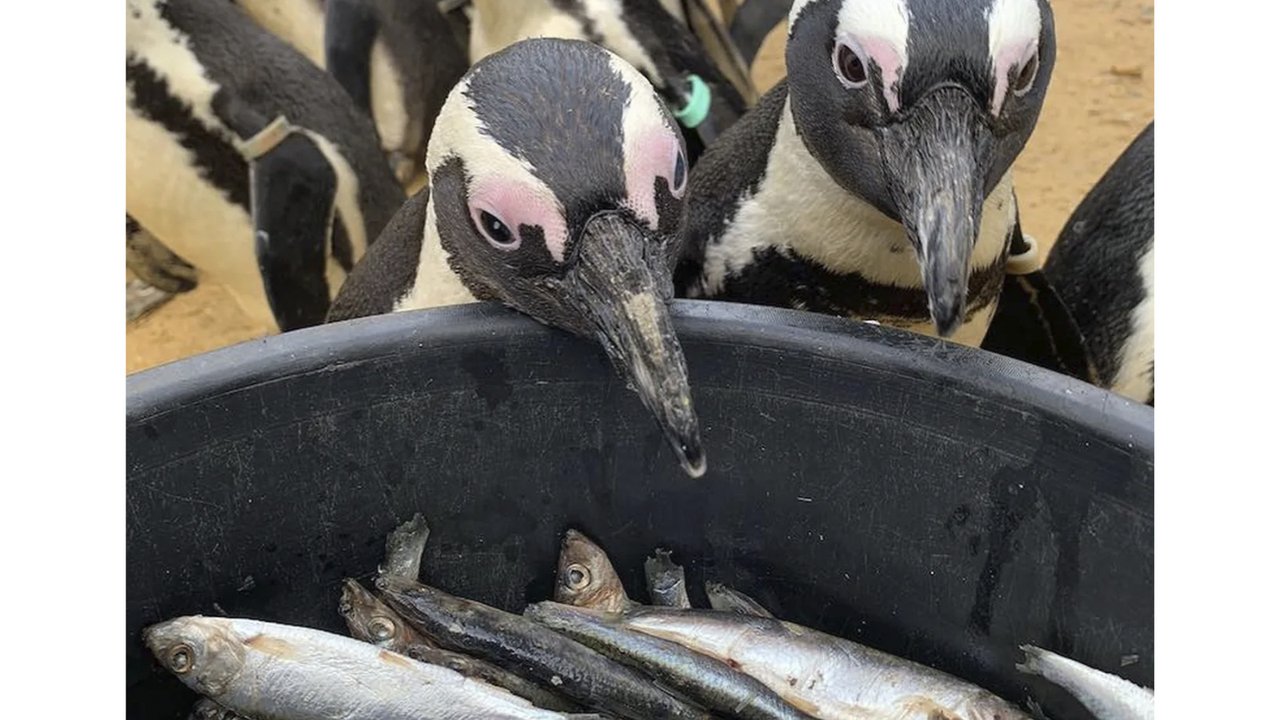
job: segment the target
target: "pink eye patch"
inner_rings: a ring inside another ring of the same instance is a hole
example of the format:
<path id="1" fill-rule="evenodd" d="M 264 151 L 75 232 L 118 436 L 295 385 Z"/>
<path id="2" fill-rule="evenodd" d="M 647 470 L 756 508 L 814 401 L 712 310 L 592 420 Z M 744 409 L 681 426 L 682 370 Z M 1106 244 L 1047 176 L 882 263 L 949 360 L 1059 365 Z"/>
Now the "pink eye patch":
<path id="1" fill-rule="evenodd" d="M 647 128 L 628 142 L 626 155 L 625 170 L 628 197 L 627 206 L 653 229 L 658 228 L 658 213 L 654 191 L 654 179 L 660 177 L 665 179 L 673 196 L 682 198 L 687 182 L 687 167 L 681 170 L 678 184 L 676 179 L 678 161 L 682 159 L 680 142 L 665 125 Z"/>
<path id="2" fill-rule="evenodd" d="M 517 181 L 498 177 L 488 177 L 475 180 L 468 190 L 470 215 L 477 228 L 490 244 L 501 250 L 514 251 L 521 246 L 520 226 L 536 226 L 542 229 L 548 252 L 556 262 L 563 262 L 568 236 L 566 223 L 557 203 L 547 198 L 546 194 Z"/>

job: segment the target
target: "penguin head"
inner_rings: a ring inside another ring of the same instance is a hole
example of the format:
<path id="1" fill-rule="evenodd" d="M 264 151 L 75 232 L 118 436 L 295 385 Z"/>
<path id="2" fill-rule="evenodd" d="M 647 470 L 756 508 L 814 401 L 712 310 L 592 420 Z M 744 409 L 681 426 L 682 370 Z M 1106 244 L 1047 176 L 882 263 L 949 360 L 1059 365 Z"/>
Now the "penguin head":
<path id="1" fill-rule="evenodd" d="M 478 62 L 451 92 L 436 121 L 425 158 L 432 191 L 427 211 L 428 234 L 434 231 L 454 270 L 477 298 L 500 301 L 550 325 L 599 341 L 657 418 L 687 472 L 695 478 L 705 472 L 705 458 L 692 405 L 685 361 L 668 313 L 679 229 L 690 168 L 677 124 L 646 79 L 618 56 L 588 42 L 541 38 L 521 41 Z"/>
<path id="2" fill-rule="evenodd" d="M 786 57 L 790 101 L 797 130 L 808 149 L 837 183 L 903 225 L 919 259 L 933 323 L 943 337 L 951 335 L 964 320 L 970 256 L 979 231 L 983 201 L 1001 180 L 1029 139 L 1042 107 L 1056 55 L 1053 19 L 1047 0 L 796 0 L 791 11 Z"/>

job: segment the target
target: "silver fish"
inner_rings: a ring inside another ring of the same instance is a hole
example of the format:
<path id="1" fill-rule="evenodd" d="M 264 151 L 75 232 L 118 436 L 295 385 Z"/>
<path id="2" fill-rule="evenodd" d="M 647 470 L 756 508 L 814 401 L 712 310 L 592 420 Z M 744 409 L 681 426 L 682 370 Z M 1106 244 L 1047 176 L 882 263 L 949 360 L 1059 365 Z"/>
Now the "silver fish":
<path id="1" fill-rule="evenodd" d="M 770 618 L 774 617 L 769 611 L 749 596 L 725 585 L 708 581 L 705 585 L 705 590 L 711 605 L 714 610 L 726 612 L 733 612 L 744 615 Z"/>
<path id="2" fill-rule="evenodd" d="M 544 601 L 526 608 L 525 615 L 535 621 L 597 650 L 607 656 L 636 668 L 714 712 L 743 720 L 808 720 L 806 716 L 758 681 L 724 664 L 674 643 L 625 629 L 621 624 L 620 615 Z"/>
<path id="3" fill-rule="evenodd" d="M 822 720 L 914 719 L 929 720 L 1030 720 L 1025 713 L 986 690 L 936 670 L 846 640 L 784 621 L 715 611 L 636 608 L 625 614 L 625 627 L 678 643 L 688 648 L 720 660 L 758 680 L 800 710 Z"/>
<path id="4" fill-rule="evenodd" d="M 249 718 L 222 707 L 211 700 L 205 698 L 198 701 L 189 713 L 188 720 L 250 720 Z"/>
<path id="5" fill-rule="evenodd" d="M 684 568 L 671 560 L 671 551 L 663 549 L 657 549 L 654 556 L 645 560 L 645 571 L 651 602 L 656 606 L 660 606 L 686 609 L 691 607 L 687 592 Z"/>
<path id="6" fill-rule="evenodd" d="M 439 648 L 409 626 L 407 622 L 356 581 L 349 579 L 345 581 L 339 609 L 353 637 L 420 661 L 448 668 L 461 674 L 507 690 L 545 709 L 569 712 L 580 711 L 578 706 L 557 694 L 519 676 L 482 660 Z"/>
<path id="7" fill-rule="evenodd" d="M 1015 666 L 1022 672 L 1040 676 L 1064 688 L 1100 720 L 1153 720 L 1155 705 L 1154 692 L 1115 675 L 1107 673 L 1054 653 L 1031 645 L 1024 645 L 1020 648 L 1026 655 L 1026 661 Z"/>
<path id="8" fill-rule="evenodd" d="M 387 536 L 384 563 L 379 569 L 379 573 L 406 577 L 412 580 L 419 580 L 421 561 L 430 532 L 429 527 L 420 512 L 408 521 L 398 526 Z"/>
<path id="9" fill-rule="evenodd" d="M 422 718 L 537 720 L 559 720 L 570 716 L 540 709 L 510 693 L 463 676 L 449 669 L 426 664 L 354 639 L 310 629 L 244 619 L 188 616 L 158 624 L 145 630 L 144 641 L 160 662 L 187 686 L 237 714 L 286 720 L 418 720 Z"/>
<path id="10" fill-rule="evenodd" d="M 558 564 L 554 600 L 561 603 L 611 612 L 618 612 L 638 604 L 629 598 L 616 571 L 605 552 L 583 534 L 575 530 L 569 530 L 563 539 Z"/>

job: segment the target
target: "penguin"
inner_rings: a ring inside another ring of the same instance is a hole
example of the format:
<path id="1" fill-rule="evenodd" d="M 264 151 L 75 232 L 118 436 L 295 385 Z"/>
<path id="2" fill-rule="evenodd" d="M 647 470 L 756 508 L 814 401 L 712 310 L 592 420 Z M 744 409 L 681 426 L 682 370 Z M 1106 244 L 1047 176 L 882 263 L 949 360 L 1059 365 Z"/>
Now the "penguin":
<path id="1" fill-rule="evenodd" d="M 1155 257 L 1154 236 L 1154 122 L 1150 123 L 1127 147 L 1080 203 L 1067 221 L 1044 262 L 1044 274 L 1076 322 L 1102 387 L 1141 403 L 1154 406 Z"/>
<path id="2" fill-rule="evenodd" d="M 450 93 L 433 129 L 426 160 L 428 184 L 404 205 L 342 287 L 329 314 L 330 323 L 377 314 L 481 301 L 499 301 L 543 323 L 599 342 L 657 420 L 686 473 L 697 478 L 706 471 L 706 459 L 690 394 L 686 364 L 668 312 L 689 163 L 679 126 L 646 79 L 622 58 L 592 43 L 539 37 L 516 43 L 479 61 Z"/>
<path id="3" fill-rule="evenodd" d="M 224 284 L 249 316 L 285 331 L 321 323 L 341 283 L 406 197 L 381 155 L 373 125 L 356 108 L 337 81 L 249 19 L 237 6 L 225 0 L 126 0 L 127 215 L 155 241 L 204 275 Z"/>
<path id="4" fill-rule="evenodd" d="M 470 56 L 473 63 L 518 40 L 533 37 L 554 37 L 593 41 L 619 55 L 645 75 L 670 106 L 681 125 L 692 162 L 696 164 L 704 149 L 740 118 L 749 106 L 741 90 L 711 61 L 687 25 L 654 0 L 523 0 L 519 4 L 503 0 L 472 0 Z M 744 69 L 739 72 L 750 88 L 749 76 Z"/>
<path id="5" fill-rule="evenodd" d="M 358 107 L 374 120 L 387 159 L 401 184 L 409 187 L 420 174 L 429 130 L 445 96 L 470 65 L 463 45 L 459 45 L 447 19 L 434 2 L 420 0 L 236 0 L 256 22 L 294 46 L 316 64 L 336 77 Z"/>
<path id="6" fill-rule="evenodd" d="M 1045 0 L 795 0 L 788 17 L 787 76 L 709 150 L 692 173 L 677 292 L 686 296 L 792 308 L 875 321 L 977 347 L 997 305 L 1011 243 L 1020 225 L 1010 168 L 1036 125 L 1055 60 L 1054 18 Z"/>

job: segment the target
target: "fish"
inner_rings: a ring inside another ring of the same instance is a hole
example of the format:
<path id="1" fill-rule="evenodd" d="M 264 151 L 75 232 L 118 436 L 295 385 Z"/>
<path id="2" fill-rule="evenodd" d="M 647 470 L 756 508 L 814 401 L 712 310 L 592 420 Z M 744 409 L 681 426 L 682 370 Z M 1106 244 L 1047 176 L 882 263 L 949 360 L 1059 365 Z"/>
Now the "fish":
<path id="1" fill-rule="evenodd" d="M 206 698 L 202 698 L 193 707 L 188 716 L 188 720 L 251 720 L 251 719 L 227 709 Z"/>
<path id="2" fill-rule="evenodd" d="M 571 529 L 566 534 L 562 542 L 557 571 L 557 580 L 553 597 L 555 601 L 573 606 L 593 608 L 610 612 L 618 612 L 638 604 L 629 598 L 616 571 L 605 552 L 582 533 Z"/>
<path id="3" fill-rule="evenodd" d="M 660 690 L 644 675 L 525 617 L 513 614 L 399 577 L 385 576 L 377 579 L 377 590 L 387 604 L 409 623 L 443 647 L 483 658 L 538 682 L 549 685 L 566 696 L 593 710 L 633 720 L 688 719 L 709 720 L 709 714 Z"/>
<path id="4" fill-rule="evenodd" d="M 144 642 L 160 663 L 187 686 L 234 713 L 280 720 L 315 720 L 319 718 L 342 718 L 346 720 L 418 720 L 429 717 L 445 717 L 453 719 L 562 720 L 572 716 L 534 707 L 531 703 L 506 691 L 466 677 L 449 669 L 427 664 L 352 638 L 304 628 L 240 618 L 184 616 L 154 625 L 144 630 Z"/>
<path id="5" fill-rule="evenodd" d="M 439 648 L 415 630 L 384 603 L 354 580 L 349 579 L 345 581 L 339 609 L 353 637 L 416 660 L 447 668 L 466 676 L 503 688 L 541 708 L 566 712 L 582 712 L 579 706 L 554 692 L 483 660 Z"/>
<path id="6" fill-rule="evenodd" d="M 692 608 L 687 592 L 685 574 L 682 566 L 674 563 L 671 559 L 671 552 L 661 548 L 656 550 L 654 556 L 645 560 L 645 573 L 651 602 L 656 606 L 679 608 Z"/>
<path id="7" fill-rule="evenodd" d="M 1098 670 L 1047 650 L 1030 645 L 1023 645 L 1019 648 L 1026 654 L 1026 661 L 1015 666 L 1021 672 L 1040 676 L 1065 689 L 1100 720 L 1153 720 L 1155 705 L 1154 692 L 1115 675 Z"/>
<path id="8" fill-rule="evenodd" d="M 379 569 L 379 574 L 389 574 L 402 576 L 415 580 L 420 578 L 421 561 L 430 532 L 429 527 L 421 513 L 417 513 L 408 521 L 398 526 L 387 536 L 384 563 Z"/>
<path id="9" fill-rule="evenodd" d="M 869 718 L 936 720 L 1030 720 L 1028 715 L 989 691 L 937 670 L 849 641 L 781 620 L 716 611 L 643 607 L 630 609 L 623 618 L 624 627 L 676 643 L 719 660 L 759 680 L 793 706 L 819 720 L 865 720 Z"/>
<path id="10" fill-rule="evenodd" d="M 619 614 L 543 601 L 526 608 L 525 615 L 535 621 L 599 651 L 603 654 L 638 669 L 715 713 L 744 720 L 807 720 L 806 716 L 759 681 L 720 662 L 672 642 L 624 629 Z"/>
<path id="11" fill-rule="evenodd" d="M 705 590 L 711 605 L 714 610 L 726 612 L 734 612 L 739 614 L 767 618 L 775 617 L 769 611 L 749 596 L 723 584 L 709 581 L 705 584 Z"/>

